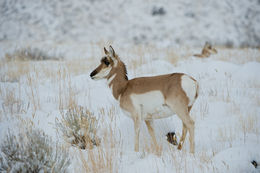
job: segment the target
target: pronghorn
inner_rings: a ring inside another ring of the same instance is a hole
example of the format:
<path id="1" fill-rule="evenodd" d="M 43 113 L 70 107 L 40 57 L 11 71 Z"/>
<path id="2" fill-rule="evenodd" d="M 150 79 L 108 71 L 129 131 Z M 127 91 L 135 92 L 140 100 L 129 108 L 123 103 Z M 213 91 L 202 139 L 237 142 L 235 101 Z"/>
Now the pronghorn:
<path id="1" fill-rule="evenodd" d="M 204 58 L 208 57 L 212 54 L 217 54 L 217 50 L 215 48 L 214 49 L 210 43 L 206 42 L 202 50 L 201 54 L 194 54 L 194 56 Z"/>
<path id="2" fill-rule="evenodd" d="M 198 83 L 191 77 L 185 74 L 179 73 L 175 73 L 151 77 L 141 77 L 128 80 L 126 66 L 120 59 L 111 45 L 108 52 L 104 47 L 105 56 L 101 59 L 101 63 L 90 75 L 91 78 L 95 80 L 102 79 L 107 79 L 110 88 L 115 99 L 118 100 L 121 108 L 129 117 L 133 119 L 135 134 L 135 151 L 139 151 L 139 136 L 141 123 L 144 119 L 150 135 L 155 145 L 157 146 L 156 138 L 153 127 L 153 119 L 165 118 L 171 116 L 176 113 L 182 121 L 183 124 L 182 135 L 177 149 L 181 149 L 185 139 L 188 129 L 190 136 L 189 138 L 190 142 L 190 152 L 194 154 L 194 122 L 189 115 L 192 106 L 198 95 Z"/>

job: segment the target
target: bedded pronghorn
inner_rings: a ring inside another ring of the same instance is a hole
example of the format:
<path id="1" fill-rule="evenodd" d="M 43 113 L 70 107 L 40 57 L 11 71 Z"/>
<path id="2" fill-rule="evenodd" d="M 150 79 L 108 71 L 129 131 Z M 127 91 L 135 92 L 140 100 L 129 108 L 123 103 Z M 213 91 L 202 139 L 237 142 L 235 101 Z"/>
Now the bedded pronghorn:
<path id="1" fill-rule="evenodd" d="M 202 50 L 201 54 L 194 54 L 194 56 L 202 58 L 204 58 L 208 57 L 212 54 L 217 54 L 217 50 L 215 48 L 214 49 L 210 43 L 206 42 Z"/>
<path id="2" fill-rule="evenodd" d="M 190 142 L 190 152 L 194 153 L 194 122 L 189 115 L 192 106 L 198 95 L 198 84 L 193 78 L 185 74 L 179 73 L 175 73 L 151 77 L 145 77 L 135 78 L 131 80 L 128 80 L 126 66 L 119 58 L 112 47 L 111 45 L 108 52 L 104 47 L 105 56 L 101 59 L 101 63 L 90 75 L 91 78 L 95 80 L 102 79 L 107 79 L 109 87 L 111 88 L 114 98 L 119 101 L 121 109 L 123 109 L 129 117 L 133 119 L 134 123 L 135 137 L 135 151 L 139 151 L 139 135 L 141 122 L 144 120 L 147 126 L 149 132 L 155 145 L 157 145 L 156 139 L 153 127 L 153 119 L 164 118 L 171 116 L 176 113 L 183 122 L 182 136 L 177 149 L 181 149 L 185 139 L 188 129 L 190 136 L 189 138 Z"/>

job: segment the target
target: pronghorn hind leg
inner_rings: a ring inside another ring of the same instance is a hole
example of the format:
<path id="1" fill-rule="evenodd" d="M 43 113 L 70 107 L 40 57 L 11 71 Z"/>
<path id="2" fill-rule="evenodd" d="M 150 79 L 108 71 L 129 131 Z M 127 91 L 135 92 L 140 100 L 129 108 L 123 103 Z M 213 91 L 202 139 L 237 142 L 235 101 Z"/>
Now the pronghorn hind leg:
<path id="1" fill-rule="evenodd" d="M 180 104 L 180 102 L 175 102 L 173 103 L 169 102 L 167 103 L 170 107 L 178 116 L 182 121 L 186 127 L 189 132 L 190 149 L 190 152 L 193 153 L 194 153 L 194 148 L 195 144 L 194 139 L 194 122 L 189 115 L 189 111 L 187 106 Z"/>
<path id="2" fill-rule="evenodd" d="M 139 150 L 139 136 L 140 132 L 141 120 L 138 118 L 134 118 L 133 121 L 134 119 L 134 123 L 135 137 L 135 148 L 134 148 L 137 153 Z"/>
<path id="3" fill-rule="evenodd" d="M 190 111 L 192 107 L 193 106 L 189 106 L 188 109 L 188 116 L 190 119 L 191 126 L 190 127 L 191 129 L 189 131 L 190 137 L 189 135 L 190 147 L 190 152 L 193 153 L 195 152 L 195 142 L 194 135 L 195 137 L 194 132 L 195 134 L 194 129 L 195 129 L 194 126 L 194 122 L 190 116 Z"/>
<path id="4" fill-rule="evenodd" d="M 187 133 L 187 128 L 185 124 L 183 123 L 182 131 L 182 135 L 180 141 L 178 145 L 178 149 L 181 150 L 183 145 L 184 144 Z M 192 107 L 193 106 L 189 106 L 188 108 L 188 112 L 190 112 L 190 111 Z"/>
<path id="5" fill-rule="evenodd" d="M 186 137 L 187 132 L 187 128 L 185 124 L 183 123 L 182 131 L 182 135 L 177 148 L 180 150 L 181 150 Z"/>
<path id="6" fill-rule="evenodd" d="M 158 147 L 157 143 L 154 131 L 153 124 L 153 120 L 145 120 L 146 125 L 148 129 L 148 131 L 151 137 L 152 137 L 153 142 L 157 148 L 157 145 Z"/>
<path id="7" fill-rule="evenodd" d="M 193 106 L 189 106 L 188 109 L 189 114 L 190 112 L 190 111 L 192 107 Z"/>

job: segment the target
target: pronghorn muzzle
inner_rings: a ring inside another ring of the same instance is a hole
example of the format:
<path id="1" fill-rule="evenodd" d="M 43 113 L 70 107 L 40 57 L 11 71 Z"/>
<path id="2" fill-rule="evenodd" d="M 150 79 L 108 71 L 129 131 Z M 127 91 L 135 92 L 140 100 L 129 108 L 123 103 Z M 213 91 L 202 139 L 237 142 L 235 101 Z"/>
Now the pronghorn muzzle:
<path id="1" fill-rule="evenodd" d="M 97 71 L 95 70 L 91 72 L 90 76 L 93 80 L 94 78 L 94 77 L 97 73 Z"/>

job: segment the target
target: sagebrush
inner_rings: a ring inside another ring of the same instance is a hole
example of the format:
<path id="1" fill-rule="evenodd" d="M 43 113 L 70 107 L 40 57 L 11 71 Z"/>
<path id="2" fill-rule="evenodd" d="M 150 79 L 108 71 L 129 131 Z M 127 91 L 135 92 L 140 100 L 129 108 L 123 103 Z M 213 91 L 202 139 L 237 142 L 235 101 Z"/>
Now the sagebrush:
<path id="1" fill-rule="evenodd" d="M 61 132 L 64 138 L 64 140 L 71 144 L 71 145 L 76 146 L 82 149 L 91 148 L 93 148 L 93 146 L 98 146 L 100 142 L 100 140 L 97 136 L 98 121 L 94 114 L 89 111 L 88 109 L 84 109 L 83 107 L 79 107 L 75 106 L 76 107 L 71 108 L 63 115 L 61 120 L 57 120 L 56 122 L 56 126 L 58 127 L 59 132 Z"/>
<path id="2" fill-rule="evenodd" d="M 21 132 L 17 135 L 16 135 L 9 131 L 5 137 L 5 140 L 1 142 L 0 150 L 1 148 L 0 157 L 0 172 L 19 172 L 21 173 L 26 172 L 30 172 L 34 173 L 39 172 L 52 172 L 56 173 L 63 172 L 68 172 L 68 167 L 70 163 L 68 152 L 64 148 L 59 146 L 52 141 L 50 137 L 46 135 L 43 131 L 36 129 L 26 129 L 22 134 Z"/>
<path id="3" fill-rule="evenodd" d="M 26 61 L 35 61 L 52 60 L 62 60 L 63 58 L 63 56 L 58 56 L 49 54 L 44 51 L 39 49 L 40 48 L 35 48 L 27 47 L 29 48 L 25 48 L 19 49 L 13 52 L 12 54 L 8 53 L 5 56 L 5 58 L 9 61 L 15 60 Z"/>

